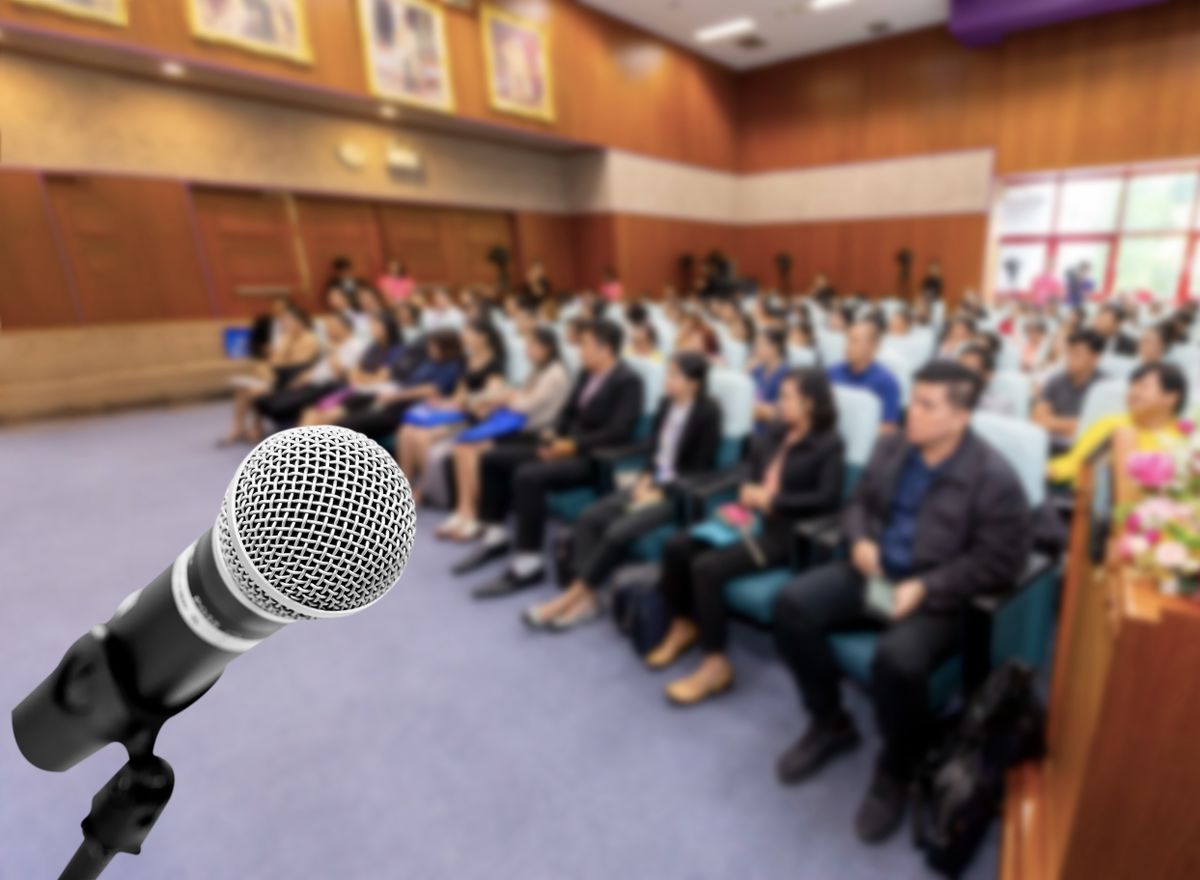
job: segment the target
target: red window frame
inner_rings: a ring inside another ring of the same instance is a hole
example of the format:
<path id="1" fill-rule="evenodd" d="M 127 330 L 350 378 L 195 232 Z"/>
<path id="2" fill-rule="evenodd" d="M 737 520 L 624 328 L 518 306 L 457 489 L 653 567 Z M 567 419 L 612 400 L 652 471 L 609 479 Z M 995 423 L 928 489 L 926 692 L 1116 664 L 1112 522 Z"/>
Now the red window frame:
<path id="1" fill-rule="evenodd" d="M 1109 247 L 1107 263 L 1096 275 L 1099 290 L 1104 298 L 1112 296 L 1122 244 L 1127 239 L 1179 238 L 1185 241 L 1184 260 L 1175 291 L 1175 303 L 1185 303 L 1190 297 L 1192 269 L 1200 249 L 1200 161 L 1153 163 L 1072 170 L 1040 174 L 1025 174 L 1006 176 L 1003 180 L 1004 190 L 1023 185 L 1054 183 L 1051 230 L 1045 233 L 995 235 L 998 249 L 1006 245 L 1046 244 L 1046 261 L 1036 274 L 1041 275 L 1056 264 L 1060 247 L 1065 244 L 1107 243 Z M 1184 229 L 1167 229 L 1126 231 L 1122 229 L 1130 186 L 1135 178 L 1173 173 L 1194 173 L 1198 178 L 1188 227 Z M 1117 228 L 1110 232 L 1061 233 L 1057 231 L 1061 209 L 1063 186 L 1066 182 L 1087 179 L 1119 179 L 1121 183 L 1117 212 Z"/>

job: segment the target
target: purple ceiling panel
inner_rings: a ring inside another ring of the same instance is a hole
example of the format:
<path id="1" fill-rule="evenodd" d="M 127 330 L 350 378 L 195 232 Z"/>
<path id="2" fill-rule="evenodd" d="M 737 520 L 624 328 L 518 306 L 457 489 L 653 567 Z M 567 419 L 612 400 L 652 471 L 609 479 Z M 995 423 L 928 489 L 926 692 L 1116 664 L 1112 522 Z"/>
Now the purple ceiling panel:
<path id="1" fill-rule="evenodd" d="M 953 0 L 950 23 L 950 32 L 967 45 L 976 46 L 994 43 L 1015 32 L 1137 7 L 1161 4 L 1168 0 Z"/>

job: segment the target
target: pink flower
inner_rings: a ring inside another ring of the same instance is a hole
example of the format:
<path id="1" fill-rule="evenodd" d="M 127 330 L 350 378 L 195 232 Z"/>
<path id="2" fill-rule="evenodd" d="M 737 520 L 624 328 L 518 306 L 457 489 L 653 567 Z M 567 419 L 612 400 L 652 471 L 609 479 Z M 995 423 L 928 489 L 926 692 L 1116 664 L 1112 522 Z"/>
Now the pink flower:
<path id="1" fill-rule="evenodd" d="M 1193 434 L 1195 430 L 1195 423 L 1189 419 L 1182 419 L 1178 421 L 1177 426 L 1179 431 L 1186 436 L 1189 436 Z"/>
<path id="2" fill-rule="evenodd" d="M 1142 486 L 1151 490 L 1159 490 L 1169 486 L 1175 475 L 1175 465 L 1172 457 L 1164 453 L 1150 452 L 1144 453 L 1133 453 L 1129 458 L 1127 469 L 1130 476 Z"/>
<path id="3" fill-rule="evenodd" d="M 1188 549 L 1182 544 L 1176 541 L 1166 541 L 1156 547 L 1154 553 L 1154 561 L 1158 566 L 1170 570 L 1181 570 L 1186 567 L 1189 561 Z"/>
<path id="4" fill-rule="evenodd" d="M 1139 535 L 1131 535 L 1127 534 L 1120 539 L 1118 546 L 1118 552 L 1122 559 L 1127 562 L 1132 561 L 1146 552 L 1150 549 L 1150 543 L 1143 537 Z"/>

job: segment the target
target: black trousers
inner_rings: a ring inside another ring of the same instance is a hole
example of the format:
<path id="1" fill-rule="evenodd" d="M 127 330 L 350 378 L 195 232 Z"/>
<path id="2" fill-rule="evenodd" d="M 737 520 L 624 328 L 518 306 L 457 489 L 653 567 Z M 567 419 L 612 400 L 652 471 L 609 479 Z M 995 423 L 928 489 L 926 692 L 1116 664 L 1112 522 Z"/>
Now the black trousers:
<path id="1" fill-rule="evenodd" d="M 343 427 L 359 432 L 377 440 L 382 440 L 394 433 L 403 420 L 405 413 L 411 404 L 407 401 L 385 405 L 381 407 L 369 406 L 346 413 L 338 424 Z"/>
<path id="2" fill-rule="evenodd" d="M 836 562 L 804 573 L 787 585 L 776 600 L 775 617 L 775 642 L 798 685 L 805 706 L 814 719 L 826 718 L 841 711 L 840 685 L 841 671 L 826 637 L 832 632 L 871 629 L 882 631 L 871 672 L 873 704 L 885 747 L 881 761 L 885 770 L 900 778 L 908 778 L 929 746 L 933 719 L 928 700 L 928 678 L 937 667 L 961 648 L 962 620 L 957 612 L 933 612 L 921 607 L 900 621 L 886 623 L 865 615 L 865 578 L 847 562 Z"/>
<path id="3" fill-rule="evenodd" d="M 669 498 L 628 511 L 631 495 L 627 490 L 609 496 L 596 502 L 587 508 L 573 527 L 571 538 L 573 559 L 577 577 L 591 589 L 598 588 L 623 560 L 630 545 L 639 537 L 673 521 L 674 517 L 674 506 Z"/>
<path id="4" fill-rule="evenodd" d="M 255 407 L 263 416 L 282 426 L 295 425 L 304 409 L 316 403 L 324 397 L 342 387 L 342 383 L 330 382 L 304 385 L 296 388 L 284 388 L 255 399 Z"/>
<path id="5" fill-rule="evenodd" d="M 537 458 L 537 438 L 531 436 L 517 442 L 499 443 L 481 458 L 481 474 L 480 519 L 487 524 L 502 524 L 511 510 L 516 512 L 516 548 L 523 552 L 539 552 L 542 548 L 546 517 L 546 494 L 550 491 L 591 484 L 594 478 L 594 466 L 589 458 L 574 458 L 545 462 Z"/>
<path id="6" fill-rule="evenodd" d="M 706 653 L 724 652 L 727 642 L 728 616 L 723 593 L 724 584 L 738 577 L 781 565 L 787 561 L 789 554 L 787 542 L 765 533 L 758 541 L 764 555 L 764 565 L 760 566 L 742 541 L 719 549 L 694 538 L 689 532 L 682 532 L 669 539 L 664 549 L 663 568 L 661 587 L 673 618 L 689 618 L 695 622 L 699 630 L 700 645 Z"/>

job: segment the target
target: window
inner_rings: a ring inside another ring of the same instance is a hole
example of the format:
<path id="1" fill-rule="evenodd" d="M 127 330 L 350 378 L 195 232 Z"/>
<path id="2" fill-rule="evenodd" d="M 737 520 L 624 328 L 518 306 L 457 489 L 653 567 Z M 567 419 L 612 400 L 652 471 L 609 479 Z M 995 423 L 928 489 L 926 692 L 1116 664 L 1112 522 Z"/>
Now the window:
<path id="1" fill-rule="evenodd" d="M 1164 302 L 1187 296 L 1200 299 L 1200 159 L 1189 163 L 1068 172 L 1015 179 L 1004 184 L 995 215 L 996 265 L 993 289 L 1000 294 L 1028 294 L 1036 284 L 1043 291 L 1046 272 L 1051 274 L 1065 295 L 1083 295 L 1090 289 L 1100 295 L 1148 292 Z M 1077 278 L 1086 264 L 1090 281 L 1080 285 Z"/>

